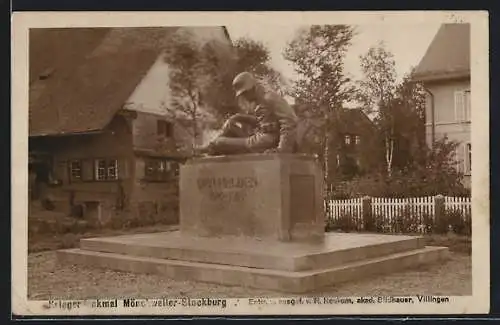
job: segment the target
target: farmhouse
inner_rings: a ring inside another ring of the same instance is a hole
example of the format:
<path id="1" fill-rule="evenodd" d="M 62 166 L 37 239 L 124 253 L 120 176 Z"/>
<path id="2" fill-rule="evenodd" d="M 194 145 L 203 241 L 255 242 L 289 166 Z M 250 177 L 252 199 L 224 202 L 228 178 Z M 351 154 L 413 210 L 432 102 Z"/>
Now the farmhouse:
<path id="1" fill-rule="evenodd" d="M 225 27 L 206 27 L 186 28 L 166 27 L 162 28 L 100 28 L 32 29 L 30 33 L 29 80 L 29 148 L 30 200 L 35 203 L 42 202 L 45 208 L 76 213 L 83 217 L 105 222 L 119 213 L 129 212 L 140 217 L 146 214 L 177 218 L 177 213 L 170 213 L 177 208 L 178 186 L 177 174 L 179 165 L 187 155 L 186 144 L 193 141 L 168 112 L 169 95 L 168 78 L 169 67 L 165 62 L 165 46 L 174 33 L 187 28 L 199 43 L 217 41 L 224 48 L 230 49 L 232 45 Z"/>

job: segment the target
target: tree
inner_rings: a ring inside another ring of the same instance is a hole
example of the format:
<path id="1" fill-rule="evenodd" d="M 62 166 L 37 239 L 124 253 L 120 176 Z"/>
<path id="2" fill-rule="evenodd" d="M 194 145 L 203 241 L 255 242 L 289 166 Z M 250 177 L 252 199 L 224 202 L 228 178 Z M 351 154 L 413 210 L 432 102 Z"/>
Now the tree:
<path id="1" fill-rule="evenodd" d="M 169 65 L 169 86 L 172 100 L 169 106 L 168 112 L 174 116 L 175 120 L 183 125 L 188 130 L 193 140 L 192 145 L 194 149 L 196 139 L 199 134 L 198 120 L 201 116 L 202 96 L 203 91 L 206 86 L 205 81 L 200 77 L 202 69 L 204 70 L 205 59 L 202 52 L 199 48 L 199 45 L 188 31 L 179 31 L 172 36 L 171 40 L 171 44 L 166 51 L 165 60 Z"/>
<path id="2" fill-rule="evenodd" d="M 386 172 L 390 176 L 392 172 L 392 166 L 394 154 L 395 136 L 395 123 L 393 111 L 394 105 L 393 99 L 394 99 L 396 87 L 396 76 L 395 61 L 392 53 L 387 50 L 383 42 L 380 42 L 375 46 L 370 47 L 366 54 L 360 56 L 361 69 L 365 79 L 358 82 L 359 88 L 357 99 L 361 102 L 366 112 L 376 114 L 375 121 L 383 138 L 383 143 L 385 156 Z"/>
<path id="3" fill-rule="evenodd" d="M 394 140 L 395 144 L 393 156 L 393 167 L 403 170 L 409 170 L 415 165 L 421 165 L 425 164 L 425 157 L 424 152 L 426 149 L 425 126 L 425 92 L 421 83 L 412 81 L 412 73 L 409 73 L 396 88 L 394 97 L 389 103 L 391 113 L 392 112 L 394 123 Z"/>
<path id="4" fill-rule="evenodd" d="M 353 93 L 353 88 L 349 79 L 344 75 L 344 64 L 343 60 L 354 36 L 355 32 L 353 27 L 346 25 L 314 25 L 302 30 L 301 29 L 287 46 L 283 54 L 285 59 L 291 62 L 298 77 L 292 88 L 291 93 L 298 104 L 297 114 L 306 122 L 308 130 L 303 132 L 311 136 L 304 141 L 309 141 L 322 161 L 325 169 L 325 176 L 328 180 L 328 163 L 329 147 L 335 142 L 330 131 L 335 129 L 336 122 L 338 118 L 338 111 L 346 101 L 350 100 Z"/>
<path id="5" fill-rule="evenodd" d="M 205 80 L 205 86 L 202 93 L 206 105 L 211 109 L 211 113 L 218 117 L 218 121 L 223 121 L 227 116 L 234 113 L 237 109 L 237 105 L 232 86 L 232 81 L 236 73 L 237 64 L 238 60 L 234 49 L 227 50 L 227 48 L 223 48 L 218 41 L 213 40 L 204 44 L 201 50 L 204 62 L 200 74 Z"/>
<path id="6" fill-rule="evenodd" d="M 270 64 L 270 53 L 263 43 L 246 38 L 238 39 L 232 48 L 228 49 L 227 45 L 215 40 L 201 42 L 188 30 L 183 29 L 174 34 L 166 52 L 165 59 L 171 68 L 169 71 L 171 96 L 172 100 L 169 111 L 180 125 L 184 126 L 194 140 L 193 147 L 202 130 L 208 123 L 215 127 L 219 126 L 229 115 L 235 113 L 238 109 L 232 86 L 232 81 L 236 74 L 243 71 L 253 72 L 260 79 L 278 89 L 282 89 L 282 77 Z"/>
<path id="7" fill-rule="evenodd" d="M 282 95 L 285 94 L 286 82 L 281 74 L 271 66 L 271 55 L 269 49 L 261 42 L 244 37 L 239 39 L 234 42 L 234 46 L 236 55 L 236 73 L 247 71 L 253 73 L 262 83 L 266 84 Z"/>

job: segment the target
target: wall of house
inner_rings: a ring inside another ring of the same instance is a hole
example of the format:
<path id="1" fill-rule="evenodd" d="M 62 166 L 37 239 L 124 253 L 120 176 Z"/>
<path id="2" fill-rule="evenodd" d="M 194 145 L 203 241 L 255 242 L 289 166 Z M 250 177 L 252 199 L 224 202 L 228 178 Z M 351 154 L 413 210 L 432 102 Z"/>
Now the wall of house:
<path id="1" fill-rule="evenodd" d="M 73 196 L 74 203 L 91 202 L 101 202 L 102 219 L 109 219 L 112 215 L 120 195 L 129 196 L 132 192 L 132 184 L 131 180 L 133 176 L 131 168 L 133 161 L 130 127 L 124 118 L 117 117 L 110 123 L 109 127 L 101 133 L 90 135 L 66 136 L 46 138 L 41 138 L 39 142 L 35 141 L 33 150 L 39 149 L 50 153 L 53 158 L 53 178 L 61 181 L 61 186 L 52 186 L 46 189 L 48 197 L 56 203 L 57 209 L 68 212 L 70 205 L 70 197 Z M 94 160 L 103 158 L 118 160 L 118 181 L 93 181 L 94 165 Z M 82 180 L 71 180 L 69 167 L 72 160 L 80 160 L 82 164 Z"/>
<path id="2" fill-rule="evenodd" d="M 467 144 L 471 142 L 471 125 L 470 121 L 458 121 L 455 114 L 455 92 L 470 89 L 470 79 L 466 80 L 460 80 L 440 82 L 435 82 L 426 84 L 426 88 L 434 95 L 435 133 L 435 139 L 438 140 L 446 136 L 449 140 L 456 141 L 460 143 L 456 153 L 457 160 L 458 164 L 457 168 L 465 174 L 465 185 L 470 186 L 470 163 L 468 156 Z M 427 94 L 426 113 L 426 138 L 428 146 L 432 146 L 432 123 L 431 98 Z"/>
<path id="3" fill-rule="evenodd" d="M 159 140 L 156 134 L 156 120 L 162 116 L 171 120 L 178 116 L 177 112 L 172 112 L 170 105 L 172 99 L 169 87 L 169 67 L 165 60 L 163 53 L 156 60 L 142 80 L 128 99 L 125 106 L 128 109 L 142 113 L 133 124 L 134 144 L 135 148 L 144 149 L 153 149 L 153 146 L 159 146 Z M 220 41 L 222 45 L 220 49 L 231 49 L 231 46 L 221 27 L 186 27 L 180 28 L 180 32 L 184 30 L 188 31 L 198 40 L 200 45 L 212 40 Z M 185 146 L 190 147 L 192 142 L 192 136 L 179 123 L 175 126 L 174 137 L 178 142 L 182 142 Z M 203 131 L 196 144 L 204 144 L 214 136 L 213 131 Z M 164 140 L 160 145 L 175 148 L 174 143 L 167 144 Z"/>
<path id="4" fill-rule="evenodd" d="M 150 217 L 161 219 L 165 222 L 174 223 L 178 222 L 178 200 L 179 196 L 178 177 L 172 176 L 168 181 L 154 181 L 148 180 L 145 176 L 146 164 L 147 156 L 136 156 L 133 168 L 135 176 L 134 181 L 134 191 L 130 201 L 134 213 L 142 217 Z M 170 160 L 174 163 L 176 161 Z"/>
<path id="5" fill-rule="evenodd" d="M 340 127 L 335 129 L 335 133 L 332 133 L 330 140 L 329 153 L 329 180 L 335 182 L 343 178 L 349 178 L 353 176 L 352 173 L 358 175 L 363 173 L 372 171 L 381 164 L 379 158 L 382 153 L 376 151 L 380 148 L 376 143 L 375 130 L 372 122 L 362 114 L 351 114 L 347 113 L 341 117 Z M 348 135 L 350 140 L 348 145 L 344 136 Z M 356 144 L 356 136 L 359 136 L 360 143 Z"/>
<path id="6" fill-rule="evenodd" d="M 145 178 L 146 160 L 152 157 L 165 157 L 177 156 L 179 153 L 176 149 L 181 140 L 175 130 L 180 127 L 173 122 L 173 133 L 171 137 L 166 137 L 158 133 L 158 120 L 169 121 L 165 116 L 146 112 L 138 112 L 135 118 L 132 122 L 132 129 L 133 145 L 134 151 L 141 151 L 145 154 L 135 154 L 131 168 L 133 169 L 134 176 L 132 186 L 133 190 L 131 194 L 129 203 L 131 212 L 141 218 L 154 218 L 173 223 L 177 222 L 178 218 L 177 210 L 178 202 L 178 179 L 173 179 L 167 182 L 152 181 Z"/>
<path id="7" fill-rule="evenodd" d="M 175 152 L 176 147 L 175 132 L 172 137 L 166 137 L 163 135 L 158 133 L 158 120 L 170 122 L 165 116 L 151 113 L 137 112 L 137 116 L 132 123 L 132 134 L 133 140 L 132 140 L 134 149 L 145 150 L 151 150 L 165 152 Z"/>
<path id="8" fill-rule="evenodd" d="M 73 203 L 78 204 L 85 203 L 87 207 L 86 218 L 93 215 L 97 219 L 97 210 L 101 211 L 99 220 L 104 223 L 110 220 L 113 216 L 139 218 L 156 218 L 151 220 L 166 220 L 173 223 L 177 220 L 178 181 L 174 178 L 168 182 L 153 182 L 145 180 L 145 156 L 135 156 L 132 137 L 133 123 L 137 121 L 141 123 L 147 121 L 156 128 L 156 119 L 150 119 L 155 116 L 148 114 L 138 114 L 137 119 L 131 122 L 120 116 L 116 117 L 105 131 L 100 134 L 53 138 L 46 138 L 35 146 L 41 150 L 49 151 L 53 157 L 53 178 L 63 181 L 60 186 L 52 186 L 47 188 L 47 197 L 55 203 L 56 209 L 68 213 L 70 209 L 70 197 L 73 196 Z M 118 159 L 118 180 L 98 181 L 92 179 L 93 173 L 93 160 L 98 158 Z M 70 180 L 69 163 L 73 160 L 81 160 L 87 176 L 78 182 Z M 139 133 L 134 134 L 137 141 L 146 145 L 151 137 L 146 133 Z M 156 149 L 152 151 L 159 153 Z"/>
<path id="9" fill-rule="evenodd" d="M 141 112 L 165 115 L 167 112 L 171 98 L 171 94 L 169 86 L 169 67 L 165 60 L 164 55 L 160 55 L 156 60 L 142 80 L 126 102 L 126 107 L 132 110 L 142 111 Z"/>
<path id="10" fill-rule="evenodd" d="M 158 114 L 166 114 L 171 102 L 171 95 L 169 87 L 169 67 L 165 60 L 164 54 L 161 54 L 156 60 L 147 73 L 126 102 L 129 109 Z M 217 40 L 221 42 L 223 48 L 231 49 L 231 47 L 221 27 L 182 27 L 179 32 L 186 30 L 190 32 L 201 45 L 210 40 Z"/>

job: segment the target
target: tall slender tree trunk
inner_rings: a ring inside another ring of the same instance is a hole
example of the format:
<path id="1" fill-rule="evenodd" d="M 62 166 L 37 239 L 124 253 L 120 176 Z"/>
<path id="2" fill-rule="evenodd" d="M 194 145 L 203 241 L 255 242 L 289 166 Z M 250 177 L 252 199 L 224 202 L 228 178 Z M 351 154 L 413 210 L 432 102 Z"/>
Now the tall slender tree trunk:
<path id="1" fill-rule="evenodd" d="M 196 96 L 192 91 L 189 91 L 189 95 L 191 102 L 191 109 L 190 111 L 191 115 L 191 119 L 193 130 L 193 135 L 192 146 L 191 150 L 193 155 L 194 155 L 198 136 L 198 130 L 197 115 L 198 107 L 197 103 Z"/>
<path id="2" fill-rule="evenodd" d="M 387 174 L 390 178 L 392 175 L 392 164 L 393 156 L 394 142 L 392 138 L 386 137 L 385 143 L 386 151 L 386 168 Z"/>
<path id="3" fill-rule="evenodd" d="M 387 174 L 390 178 L 392 175 L 392 166 L 394 147 L 394 133 L 393 129 L 394 129 L 393 125 L 391 125 L 391 129 L 389 134 L 386 137 L 385 141 L 386 155 Z"/>
<path id="4" fill-rule="evenodd" d="M 194 153 L 198 136 L 198 130 L 196 114 L 195 110 L 193 110 L 192 118 L 193 134 L 192 149 L 193 153 Z"/>
<path id="5" fill-rule="evenodd" d="M 325 181 L 328 183 L 330 178 L 329 171 L 329 138 L 330 140 L 329 132 L 329 128 L 327 128 L 325 134 L 324 140 L 323 151 L 324 158 L 323 160 L 325 172 L 324 177 L 325 177 Z"/>

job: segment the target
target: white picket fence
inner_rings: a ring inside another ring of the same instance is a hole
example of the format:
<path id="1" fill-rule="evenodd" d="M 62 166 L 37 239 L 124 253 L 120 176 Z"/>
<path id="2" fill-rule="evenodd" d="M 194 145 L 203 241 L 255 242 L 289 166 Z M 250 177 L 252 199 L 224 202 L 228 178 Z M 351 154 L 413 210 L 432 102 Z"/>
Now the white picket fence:
<path id="1" fill-rule="evenodd" d="M 467 215 L 471 215 L 471 198 L 469 197 L 449 197 L 445 196 L 444 198 L 445 204 L 445 208 L 448 210 L 458 210 L 462 212 L 462 214 Z"/>
<path id="2" fill-rule="evenodd" d="M 389 225 L 394 223 L 395 219 L 401 216 L 402 214 L 412 216 L 412 222 L 415 223 L 416 231 L 424 232 L 425 218 L 435 218 L 435 197 L 431 196 L 426 197 L 402 198 L 382 198 L 376 197 L 370 198 L 371 216 L 381 223 Z M 327 218 L 333 221 L 347 215 L 352 219 L 349 221 L 356 225 L 356 228 L 363 229 L 363 198 L 351 198 L 353 199 L 335 200 L 329 200 L 325 202 L 325 207 L 328 214 Z M 465 216 L 471 214 L 471 199 L 468 197 L 454 197 L 444 196 L 444 202 L 445 210 L 459 210 Z"/>
<path id="3" fill-rule="evenodd" d="M 334 200 L 330 200 L 325 203 L 329 205 L 327 210 L 329 214 L 326 218 L 333 219 L 337 219 L 346 214 L 350 215 L 354 218 L 353 222 L 357 224 L 363 224 L 362 209 L 362 198 L 352 198 L 354 199 Z"/>

